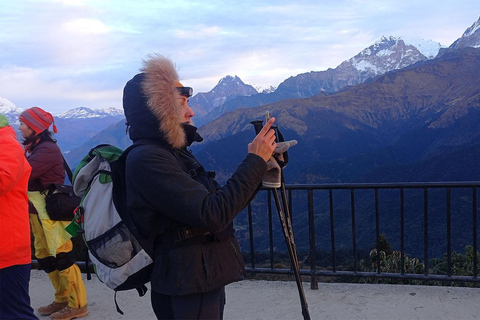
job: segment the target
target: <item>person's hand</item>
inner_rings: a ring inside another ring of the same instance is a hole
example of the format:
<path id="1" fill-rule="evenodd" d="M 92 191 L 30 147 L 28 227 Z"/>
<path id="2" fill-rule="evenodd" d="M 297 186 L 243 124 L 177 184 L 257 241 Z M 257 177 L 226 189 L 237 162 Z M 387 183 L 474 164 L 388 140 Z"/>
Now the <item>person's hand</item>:
<path id="1" fill-rule="evenodd" d="M 260 131 L 251 143 L 248 144 L 248 152 L 255 154 L 263 158 L 267 162 L 271 157 L 276 147 L 275 138 L 275 132 L 271 127 L 275 120 L 275 118 L 273 117 L 269 119 L 269 120 Z"/>

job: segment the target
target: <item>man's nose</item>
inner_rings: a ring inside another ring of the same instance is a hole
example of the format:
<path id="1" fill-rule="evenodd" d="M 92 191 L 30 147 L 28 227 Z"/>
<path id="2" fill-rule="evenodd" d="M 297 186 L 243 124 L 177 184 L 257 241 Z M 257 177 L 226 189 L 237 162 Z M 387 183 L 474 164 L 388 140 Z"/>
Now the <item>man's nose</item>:
<path id="1" fill-rule="evenodd" d="M 187 104 L 188 107 L 187 112 L 188 116 L 193 117 L 195 114 L 192 108 Z"/>

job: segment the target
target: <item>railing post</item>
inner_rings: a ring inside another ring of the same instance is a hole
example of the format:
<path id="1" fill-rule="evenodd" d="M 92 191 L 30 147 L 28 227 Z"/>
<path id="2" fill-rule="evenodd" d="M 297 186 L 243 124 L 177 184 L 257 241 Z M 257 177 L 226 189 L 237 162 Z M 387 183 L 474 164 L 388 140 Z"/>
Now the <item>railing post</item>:
<path id="1" fill-rule="evenodd" d="M 315 234 L 314 216 L 313 195 L 313 190 L 308 188 L 308 205 L 309 227 L 310 254 L 311 275 L 310 288 L 313 289 L 318 289 L 318 283 L 316 275 L 316 257 Z"/>
<path id="2" fill-rule="evenodd" d="M 477 221 L 477 190 L 474 186 L 472 196 L 472 203 L 473 227 L 473 278 L 477 278 L 478 275 L 477 270 Z"/>
<path id="3" fill-rule="evenodd" d="M 255 268 L 255 254 L 254 247 L 253 232 L 252 213 L 252 208 L 250 203 L 248 206 L 248 222 L 249 230 L 250 248 L 251 264 L 252 268 Z"/>
<path id="4" fill-rule="evenodd" d="M 447 274 L 449 277 L 452 275 L 452 271 L 451 250 L 451 189 L 447 187 L 446 192 L 447 201 L 446 206 L 447 206 L 446 211 L 446 226 L 447 236 L 446 234 L 447 242 Z"/>
<path id="5" fill-rule="evenodd" d="M 401 225 L 400 226 L 401 256 L 401 275 L 404 275 L 405 271 L 405 219 L 405 213 L 404 192 L 404 188 L 400 188 L 400 202 L 401 200 L 400 206 L 401 204 L 400 213 L 400 221 Z"/>
<path id="6" fill-rule="evenodd" d="M 268 190 L 268 213 L 269 229 L 269 233 L 270 253 L 270 267 L 273 271 L 274 267 L 274 255 L 273 236 L 273 229 L 272 210 L 272 197 L 271 190 Z"/>
<path id="7" fill-rule="evenodd" d="M 333 191 L 330 187 L 329 190 L 329 201 L 330 221 L 330 230 L 331 236 L 332 266 L 332 271 L 336 273 L 336 256 L 335 235 L 334 217 L 333 196 Z"/>
<path id="8" fill-rule="evenodd" d="M 429 265 L 428 256 L 428 189 L 426 186 L 424 189 L 424 275 L 428 277 L 428 269 Z"/>
<path id="9" fill-rule="evenodd" d="M 377 253 L 376 257 L 377 263 L 377 273 L 380 274 L 381 272 L 381 265 L 380 238 L 380 224 L 379 219 L 380 221 L 379 212 L 379 205 L 378 192 L 378 188 L 375 188 L 375 217 L 376 237 L 376 241 Z"/>
<path id="10" fill-rule="evenodd" d="M 358 270 L 358 261 L 356 243 L 356 232 L 355 211 L 355 203 L 354 188 L 350 189 L 351 201 L 351 209 L 352 229 L 352 242 L 354 258 L 354 272 L 355 274 Z"/>

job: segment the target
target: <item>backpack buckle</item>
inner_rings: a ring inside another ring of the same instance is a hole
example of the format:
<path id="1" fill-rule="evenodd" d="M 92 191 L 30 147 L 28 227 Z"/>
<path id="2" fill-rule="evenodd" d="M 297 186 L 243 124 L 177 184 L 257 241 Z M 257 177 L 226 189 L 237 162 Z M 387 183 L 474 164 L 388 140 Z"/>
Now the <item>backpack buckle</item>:
<path id="1" fill-rule="evenodd" d="M 183 228 L 178 228 L 177 231 L 178 240 L 176 241 L 182 241 L 192 237 L 193 235 L 192 229 L 188 227 L 181 227 Z"/>

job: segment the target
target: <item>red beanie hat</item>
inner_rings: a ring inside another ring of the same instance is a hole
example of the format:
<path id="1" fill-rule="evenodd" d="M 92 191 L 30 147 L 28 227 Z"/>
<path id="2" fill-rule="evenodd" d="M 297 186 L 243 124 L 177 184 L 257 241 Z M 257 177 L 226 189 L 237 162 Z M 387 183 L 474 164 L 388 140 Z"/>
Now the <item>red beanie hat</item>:
<path id="1" fill-rule="evenodd" d="M 53 130 L 56 134 L 58 131 L 55 124 L 54 125 L 54 120 L 53 116 L 49 113 L 38 107 L 33 107 L 28 109 L 21 113 L 19 119 L 34 131 L 36 135 L 40 134 L 40 133 L 49 128 L 49 126 L 53 124 Z"/>

